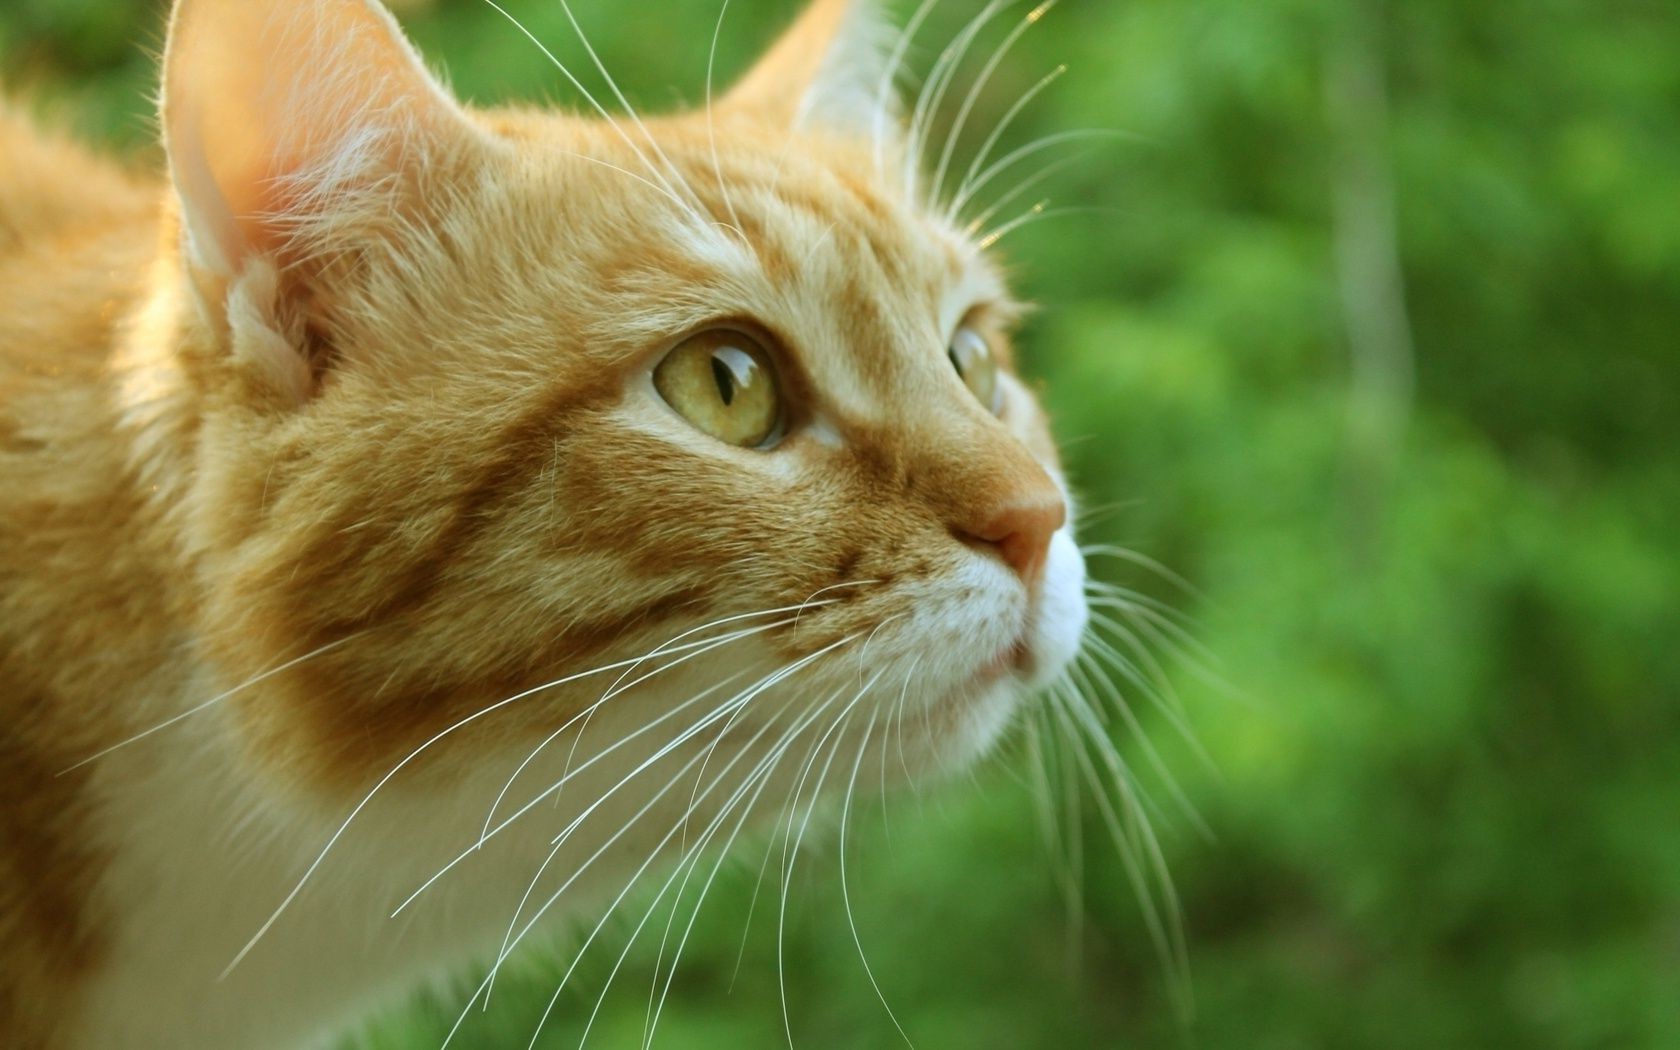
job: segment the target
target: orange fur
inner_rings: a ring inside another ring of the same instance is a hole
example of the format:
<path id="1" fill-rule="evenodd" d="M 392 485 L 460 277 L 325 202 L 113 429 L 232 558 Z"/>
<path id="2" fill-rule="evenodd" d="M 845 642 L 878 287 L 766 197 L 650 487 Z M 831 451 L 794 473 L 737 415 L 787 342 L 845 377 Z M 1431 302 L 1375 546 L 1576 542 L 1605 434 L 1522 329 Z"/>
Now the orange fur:
<path id="1" fill-rule="evenodd" d="M 997 272 L 976 246 L 876 168 L 866 109 L 876 67 L 853 68 L 867 12 L 842 0 L 819 0 L 756 70 L 711 109 L 634 124 L 516 109 L 467 112 L 435 87 L 382 12 L 357 0 L 296 3 L 181 0 L 172 28 L 163 117 L 173 179 L 137 181 L 3 110 L 0 117 L 0 545 L 0 1026 L 14 1047 L 92 1046 L 115 1030 L 184 1047 L 271 1022 L 253 987 L 224 981 L 186 1018 L 189 973 L 160 991 L 147 983 L 172 951 L 137 915 L 168 914 L 156 896 L 187 871 L 236 895 L 241 871 L 290 880 L 349 807 L 418 746 L 519 690 L 643 652 L 714 619 L 810 603 L 798 619 L 724 653 L 751 678 L 861 635 L 933 704 L 1000 658 L 1036 646 L 1034 599 L 999 562 L 998 515 L 1023 504 L 1060 510 L 1065 499 L 1045 421 L 1024 386 L 1008 377 L 1000 417 L 970 396 L 944 356 L 951 326 L 970 310 L 1008 363 L 1003 333 L 1015 313 Z M 722 322 L 752 327 L 775 352 L 787 408 L 788 436 L 773 450 L 741 450 L 710 441 L 657 402 L 645 374 L 682 335 Z M 403 772 L 369 819 L 392 839 L 444 794 L 468 794 L 602 694 L 591 679 L 466 726 Z M 193 849 L 155 861 L 122 828 L 134 799 L 168 797 L 173 770 L 211 770 L 177 823 Z M 696 661 L 662 694 L 627 694 L 648 717 L 719 676 L 716 661 Z M 209 904 L 178 935 L 233 949 L 248 935 Z M 63 770 L 245 682 L 215 708 L 61 776 Z M 819 683 L 856 681 L 867 663 L 854 645 L 820 664 Z M 928 762 L 949 764 L 968 745 L 928 740 Z M 157 1017 L 108 1016 L 143 993 Z M 327 1004 L 333 990 L 301 989 L 298 1002 Z"/>

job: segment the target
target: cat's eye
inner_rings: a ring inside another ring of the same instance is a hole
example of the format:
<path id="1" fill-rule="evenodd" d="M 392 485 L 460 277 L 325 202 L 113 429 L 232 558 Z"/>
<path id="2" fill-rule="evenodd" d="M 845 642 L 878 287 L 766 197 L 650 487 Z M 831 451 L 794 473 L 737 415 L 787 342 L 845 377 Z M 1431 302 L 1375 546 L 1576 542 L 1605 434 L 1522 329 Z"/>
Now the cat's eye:
<path id="1" fill-rule="evenodd" d="M 990 412 L 997 413 L 1001 407 L 998 377 L 998 365 L 990 344 L 976 329 L 964 324 L 954 335 L 948 349 L 948 356 L 959 376 L 971 392 Z"/>
<path id="2" fill-rule="evenodd" d="M 735 329 L 713 329 L 690 337 L 669 351 L 653 372 L 654 385 L 663 399 L 678 413 L 701 431 L 730 445 L 749 448 L 762 446 L 777 433 L 781 417 L 781 400 L 770 355 L 753 337 Z"/>

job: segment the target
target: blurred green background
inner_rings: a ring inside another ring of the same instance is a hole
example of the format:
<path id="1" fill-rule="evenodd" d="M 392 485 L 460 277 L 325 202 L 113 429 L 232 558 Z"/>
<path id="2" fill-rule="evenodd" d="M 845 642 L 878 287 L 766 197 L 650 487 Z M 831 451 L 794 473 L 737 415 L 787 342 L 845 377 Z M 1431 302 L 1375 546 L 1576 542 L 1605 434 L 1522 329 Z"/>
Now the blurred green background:
<path id="1" fill-rule="evenodd" d="M 1021 748 L 966 782 L 872 811 L 854 824 L 847 859 L 858 933 L 889 1002 L 921 1050 L 1101 1047 L 1680 1047 L 1680 360 L 1680 8 L 1669 0 L 1485 3 L 1456 0 L 1069 0 L 1028 33 L 981 97 L 962 158 L 1022 92 L 1060 62 L 1072 68 L 1016 121 L 1005 146 L 1076 128 L 1117 128 L 1125 138 L 1068 143 L 1036 159 L 1091 152 L 1042 184 L 1053 205 L 1091 209 L 1026 225 L 1002 242 L 1025 294 L 1044 305 L 1022 340 L 1094 516 L 1085 536 L 1147 553 L 1189 578 L 1189 593 L 1119 559 L 1097 561 L 1098 574 L 1171 603 L 1191 617 L 1228 690 L 1179 661 L 1169 671 L 1211 763 L 1204 763 L 1147 703 L 1138 714 L 1208 831 L 1182 814 L 1126 732 L 1115 738 L 1158 801 L 1157 826 L 1180 893 L 1195 1008 L 1186 1020 L 1093 806 L 1083 810 L 1082 901 L 1070 908 L 1040 827 Z M 7 0 L 0 22 L 0 70 L 92 136 L 144 152 L 161 6 L 133 0 Z M 720 876 L 661 1017 L 659 1045 L 703 1049 L 783 1045 L 774 912 L 762 899 L 742 948 L 757 854 Z M 799 867 L 785 948 L 790 1027 L 799 1046 L 875 1048 L 900 1043 L 851 941 L 830 834 Z M 699 100 L 719 0 L 573 0 L 580 21 L 638 106 Z M 404 5 L 413 35 L 467 98 L 576 100 L 534 47 L 481 1 Z M 524 1046 L 567 956 L 563 949 L 506 979 L 454 1046 Z M 617 976 L 591 1044 L 640 1045 L 659 923 Z M 539 1045 L 575 1046 L 629 925 L 591 951 Z M 791 12 L 794 0 L 734 0 L 718 48 L 719 75 L 737 72 Z M 437 994 L 379 1022 L 357 1046 L 435 1047 L 465 992 Z M 508 7 L 582 75 L 588 66 L 556 0 L 507 0 Z M 912 54 L 921 71 L 976 7 L 948 0 Z M 958 89 L 1025 6 L 1018 5 L 984 38 Z"/>

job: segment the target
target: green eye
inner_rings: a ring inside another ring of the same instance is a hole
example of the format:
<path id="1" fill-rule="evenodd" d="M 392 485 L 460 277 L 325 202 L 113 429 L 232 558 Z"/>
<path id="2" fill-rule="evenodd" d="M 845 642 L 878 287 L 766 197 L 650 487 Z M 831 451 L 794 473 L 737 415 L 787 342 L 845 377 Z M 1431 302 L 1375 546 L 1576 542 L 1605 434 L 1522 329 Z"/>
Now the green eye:
<path id="1" fill-rule="evenodd" d="M 674 410 L 703 433 L 734 446 L 751 448 L 763 445 L 776 430 L 781 418 L 781 401 L 769 353 L 753 338 L 734 329 L 715 329 L 695 335 L 673 348 L 654 370 L 653 381 L 660 395 Z"/>
<path id="2" fill-rule="evenodd" d="M 998 368 L 991 346 L 983 336 L 972 327 L 965 325 L 957 330 L 948 349 L 948 356 L 958 375 L 974 396 L 990 411 L 997 413 L 1001 408 L 998 383 Z"/>

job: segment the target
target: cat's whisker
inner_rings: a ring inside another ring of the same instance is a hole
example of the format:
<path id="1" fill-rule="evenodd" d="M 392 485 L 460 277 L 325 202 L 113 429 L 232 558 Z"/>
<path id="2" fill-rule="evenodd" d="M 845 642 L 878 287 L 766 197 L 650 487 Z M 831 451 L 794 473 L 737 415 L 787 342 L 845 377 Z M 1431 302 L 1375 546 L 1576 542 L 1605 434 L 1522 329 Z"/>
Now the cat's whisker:
<path id="1" fill-rule="evenodd" d="M 1080 546 L 1081 555 L 1088 559 L 1096 557 L 1112 557 L 1146 569 L 1161 579 L 1172 584 L 1185 594 L 1194 598 L 1205 597 L 1194 584 L 1157 560 L 1134 550 L 1113 544 L 1090 544 Z M 1093 586 L 1115 586 L 1101 581 L 1091 580 Z"/>
<path id="2" fill-rule="evenodd" d="M 1074 878 L 1073 895 L 1070 901 L 1070 928 L 1074 930 L 1076 939 L 1082 941 L 1082 928 L 1077 921 L 1084 912 L 1086 847 L 1085 839 L 1083 791 L 1069 752 L 1080 745 L 1078 737 L 1067 732 L 1067 727 L 1057 707 L 1053 689 L 1047 709 L 1047 718 L 1055 731 L 1051 738 L 1057 743 L 1058 769 L 1062 791 L 1061 805 L 1064 820 L 1070 831 L 1068 862 Z"/>
<path id="3" fill-rule="evenodd" d="M 951 214 L 960 214 L 965 207 L 994 180 L 1020 163 L 1047 150 L 1068 142 L 1077 142 L 1095 139 L 1123 139 L 1128 137 L 1123 133 L 1107 129 L 1078 129 L 1043 136 L 1016 148 L 994 162 L 967 185 L 967 189 L 958 193 L 948 207 Z"/>
<path id="4" fill-rule="evenodd" d="M 874 99 L 873 158 L 877 175 L 884 175 L 884 155 L 887 115 L 895 81 L 908 51 L 923 22 L 940 0 L 923 0 L 897 35 L 877 86 Z"/>
<path id="5" fill-rule="evenodd" d="M 740 806 L 740 814 L 696 904 L 670 968 L 666 988 L 667 993 L 688 936 L 708 889 L 732 843 L 744 826 L 781 760 L 803 729 L 822 715 L 832 703 L 837 692 L 814 708 L 802 722 L 783 737 L 773 749 L 743 781 L 693 846 L 685 852 L 684 857 L 648 908 L 620 954 L 597 1000 L 583 1035 L 586 1039 L 614 978 L 619 971 L 637 937 L 678 875 L 683 879 L 672 902 L 671 919 L 680 907 L 682 896 L 708 845 L 732 809 Z M 644 1047 L 650 1043 L 658 1017 L 654 1013 L 644 1026 Z M 655 966 L 655 985 L 661 966 L 664 944 L 662 940 L 659 962 Z M 749 788 L 752 792 L 750 798 L 742 801 Z M 661 995 L 659 1004 L 662 1011 L 664 999 Z M 686 827 L 688 816 L 680 822 Z"/>
<path id="6" fill-rule="evenodd" d="M 716 54 L 721 31 L 731 0 L 723 0 L 712 38 L 708 55 L 705 88 L 705 106 L 708 140 L 714 174 L 719 192 L 723 199 L 731 221 L 730 228 L 745 241 L 745 236 L 741 229 L 741 220 L 737 213 L 725 179 L 723 175 L 717 145 L 716 130 L 713 112 L 713 89 Z"/>
<path id="7" fill-rule="evenodd" d="M 1044 166 L 1031 175 L 1023 179 L 1007 192 L 1000 196 L 964 226 L 964 233 L 971 237 L 977 236 L 1000 211 L 1029 190 L 1075 163 L 1088 159 L 1092 155 L 1088 150 L 1074 155 L 1059 159 Z"/>
<path id="8" fill-rule="evenodd" d="M 573 834 L 596 809 L 592 807 L 574 819 L 551 842 L 549 850 L 534 872 L 514 909 L 495 959 L 480 988 L 468 1002 L 467 1009 L 482 992 L 484 1009 L 488 1010 L 491 996 L 501 967 L 516 945 L 519 921 L 542 879 Z M 691 770 L 703 762 L 704 752 L 692 756 L 677 769 L 665 783 L 626 824 L 626 829 L 641 819 Z M 550 901 L 558 900 L 589 867 L 619 838 L 615 835 L 584 860 L 554 893 Z M 649 759 L 620 782 L 620 786 L 652 766 L 657 759 Z M 663 749 L 656 758 L 661 758 L 671 752 Z M 606 800 L 607 795 L 603 795 L 596 805 Z"/>
<path id="9" fill-rule="evenodd" d="M 1069 774 L 1065 749 L 1067 745 L 1051 707 L 1054 702 L 1047 697 L 1036 709 L 1032 737 L 1037 746 L 1037 755 L 1043 764 L 1040 779 L 1043 791 L 1041 817 L 1046 843 L 1054 862 L 1054 874 L 1063 899 L 1066 927 L 1065 944 L 1070 972 L 1075 971 L 1083 949 L 1084 882 L 1082 843 L 1082 826 L 1076 822 L 1068 801 L 1077 797 L 1078 784 Z"/>
<path id="10" fill-rule="evenodd" d="M 1074 693 L 1087 702 L 1078 706 L 1088 717 L 1091 709 L 1090 699 L 1095 695 L 1105 698 L 1143 751 L 1149 764 L 1181 812 L 1204 837 L 1211 838 L 1211 830 L 1173 775 L 1129 705 L 1114 684 L 1101 674 L 1088 654 L 1083 654 L 1068 670 L 1068 679 Z M 1188 725 L 1181 730 L 1188 735 Z M 1114 750 L 1110 741 L 1109 752 Z"/>
<path id="11" fill-rule="evenodd" d="M 670 173 L 677 179 L 697 206 L 701 206 L 700 199 L 681 171 L 675 166 L 621 90 L 616 80 L 607 69 L 582 28 L 570 6 L 569 0 L 559 0 L 562 9 L 580 42 L 597 70 L 604 79 L 614 96 L 641 132 L 645 140 Z"/>
<path id="12" fill-rule="evenodd" d="M 923 86 L 912 114 L 905 160 L 904 184 L 908 187 L 910 200 L 919 199 L 919 184 L 916 176 L 917 166 L 923 162 L 927 137 L 932 132 L 935 116 L 957 71 L 979 33 L 1005 8 L 1016 0 L 990 0 L 964 27 L 940 55 Z M 937 186 L 928 198 L 937 196 Z"/>
<path id="13" fill-rule="evenodd" d="M 1139 612 L 1146 609 L 1186 628 L 1199 627 L 1198 618 L 1164 601 L 1136 589 L 1102 581 L 1087 580 L 1085 586 L 1087 598 L 1122 603 Z"/>
<path id="14" fill-rule="evenodd" d="M 711 686 L 605 748 L 568 773 L 557 782 L 533 797 L 459 853 L 418 887 L 393 910 L 390 917 L 394 918 L 414 902 L 419 896 L 456 866 L 475 854 L 489 841 L 552 795 L 557 794 L 568 779 L 581 775 L 598 762 L 610 756 L 614 751 L 629 744 L 643 734 L 651 731 L 730 684 L 739 676 L 735 675 Z"/>
<path id="15" fill-rule="evenodd" d="M 838 640 L 802 658 L 789 666 L 766 677 L 761 684 L 751 688 L 750 694 L 740 699 L 724 728 L 723 732 L 727 732 L 730 727 L 755 697 L 830 652 L 855 640 L 859 635 L 855 633 Z"/>
<path id="16" fill-rule="evenodd" d="M 694 220 L 704 227 L 708 221 L 691 203 L 683 201 L 675 189 L 618 122 L 555 54 L 516 17 L 495 0 L 481 0 L 507 20 L 543 54 L 613 130 L 662 187 L 667 195 L 685 209 Z"/>
<path id="17" fill-rule="evenodd" d="M 569 157 L 616 171 L 644 185 L 669 199 L 680 208 L 691 209 L 690 204 L 679 197 L 667 186 L 656 183 L 621 166 L 591 155 L 569 150 L 554 150 L 555 155 Z"/>
<path id="18" fill-rule="evenodd" d="M 554 891 L 519 931 L 505 942 L 490 971 L 470 996 L 442 1045 L 446 1048 L 480 996 L 487 993 L 500 967 L 547 912 L 591 864 L 640 822 L 687 771 L 702 760 L 704 751 L 691 757 L 661 789 L 655 794 L 566 879 L 559 889 Z M 639 881 L 641 876 L 655 861 L 688 815 L 684 812 L 663 839 L 655 845 L 641 865 L 626 880 L 623 889 L 607 908 L 579 950 L 576 958 L 561 980 L 550 1003 L 550 1009 L 591 943 L 611 918 L 618 906 Z M 743 749 L 713 778 L 714 787 L 747 752 Z M 546 1009 L 537 1029 L 539 1033 L 550 1012 Z M 767 722 L 762 732 L 772 723 Z"/>
<path id="19" fill-rule="evenodd" d="M 1010 232 L 1045 214 L 1050 201 L 1046 198 L 1037 202 L 1021 215 L 999 227 L 995 230 L 980 237 L 977 242 L 982 249 L 990 248 Z"/>
<path id="20" fill-rule="evenodd" d="M 627 881 L 625 887 L 604 911 L 602 917 L 581 945 L 571 965 L 562 977 L 537 1026 L 538 1034 L 545 1023 L 560 995 L 590 945 L 644 873 L 685 825 L 695 807 L 712 792 L 734 766 L 748 754 L 753 743 L 774 724 L 774 720 L 768 720 L 747 744 L 738 750 L 730 760 L 713 778 L 710 785 L 690 809 L 679 816 L 671 828 L 650 852 L 647 859 Z M 564 886 L 542 906 L 508 947 L 512 951 L 557 900 L 566 887 Z M 614 840 L 623 834 L 643 815 L 639 813 L 613 836 Z M 808 714 L 808 719 L 800 724 L 807 724 L 822 712 L 820 708 Z M 677 873 L 673 873 L 667 885 L 676 878 Z"/>
<path id="21" fill-rule="evenodd" d="M 1082 739 L 1081 724 L 1070 712 L 1079 706 L 1062 694 L 1052 693 L 1065 733 L 1072 744 L 1073 755 L 1086 780 L 1103 821 L 1113 841 L 1124 872 L 1138 899 L 1147 933 L 1168 973 L 1180 982 L 1187 981 L 1188 963 L 1177 894 L 1158 841 L 1122 765 L 1110 769 L 1115 795 L 1128 819 L 1123 822 L 1116 810 Z"/>
<path id="22" fill-rule="evenodd" d="M 691 757 L 656 796 L 656 801 L 691 769 L 697 766 L 696 785 L 702 779 L 711 755 L 747 702 L 772 680 L 778 672 L 772 672 L 710 711 L 703 717 L 656 750 L 571 820 L 552 841 L 550 850 L 529 881 L 525 892 L 515 909 L 496 962 L 498 968 L 507 955 L 520 916 L 543 875 L 573 833 L 620 790 L 658 762 L 716 723 L 727 714 L 728 718 L 716 737 L 702 752 Z M 595 860 L 611 843 L 610 839 L 597 853 L 585 860 L 555 893 L 561 895 Z M 496 974 L 494 967 L 487 978 L 485 998 L 488 1007 L 489 987 L 493 987 Z M 692 807 L 698 803 L 692 793 L 688 804 Z M 540 796 L 523 808 L 528 808 L 541 800 Z"/>
<path id="23" fill-rule="evenodd" d="M 552 842 L 551 849 L 528 885 L 525 896 L 517 906 L 499 957 L 504 958 L 519 917 L 542 874 L 574 832 L 594 813 L 620 790 L 654 765 L 727 715 L 728 719 L 719 735 L 718 740 L 729 730 L 739 712 L 759 694 L 834 649 L 855 639 L 856 635 L 839 640 L 829 647 L 812 654 L 793 664 L 766 675 L 749 687 L 713 709 L 701 719 L 663 745 L 575 816 Z M 713 751 L 709 748 L 685 764 L 683 771 L 698 763 L 702 775 Z M 600 850 L 579 867 L 559 892 L 563 892 L 599 855 Z M 426 886 L 422 886 L 401 907 L 406 907 Z M 540 801 L 540 796 L 519 811 L 523 812 Z M 487 980 L 493 984 L 494 975 L 493 971 Z"/>
<path id="24" fill-rule="evenodd" d="M 153 735 L 226 700 L 257 684 L 318 657 L 347 643 L 365 632 L 359 631 L 321 646 L 310 652 L 264 671 L 225 691 L 84 758 L 59 771 L 54 776 L 64 776 L 114 752 Z"/>
<path id="25" fill-rule="evenodd" d="M 1074 874 L 1069 868 L 1067 856 L 1059 829 L 1051 773 L 1049 746 L 1053 736 L 1047 723 L 1049 717 L 1041 704 L 1034 709 L 1026 724 L 1027 738 L 1027 763 L 1031 777 L 1030 784 L 1047 858 L 1056 866 L 1056 876 L 1065 897 L 1069 900 L 1074 899 Z"/>
<path id="26" fill-rule="evenodd" d="M 1100 612 L 1098 608 L 1115 608 L 1109 602 L 1092 601 L 1091 624 L 1110 631 L 1141 664 L 1141 668 L 1093 630 L 1089 637 L 1093 648 L 1109 657 L 1120 671 L 1141 688 L 1151 690 L 1154 694 L 1151 698 L 1161 704 L 1167 712 L 1178 713 L 1184 711 L 1184 704 L 1159 661 L 1140 636 L 1126 625 Z M 1181 650 L 1176 650 L 1145 621 L 1139 625 L 1173 657 L 1181 661 L 1187 661 L 1191 658 Z M 1129 623 L 1139 624 L 1138 610 L 1121 608 Z"/>
<path id="27" fill-rule="evenodd" d="M 422 754 L 439 742 L 461 729 L 493 713 L 544 691 L 600 674 L 633 666 L 641 662 L 646 657 L 636 657 L 565 675 L 515 694 L 475 711 L 435 734 L 406 755 L 384 774 L 351 810 L 344 820 L 329 837 L 326 843 L 288 894 L 221 972 L 218 979 L 225 979 L 249 953 L 298 896 L 349 827 L 385 785 Z M 705 639 L 667 650 L 673 653 L 679 649 L 708 644 Z"/>
<path id="28" fill-rule="evenodd" d="M 1128 214 L 1124 209 L 1092 206 L 1081 206 L 1047 209 L 1048 201 L 1043 201 L 1016 218 L 980 238 L 979 245 L 983 248 L 991 248 L 1003 239 L 1018 230 L 1042 220 L 1084 215 L 1121 216 Z"/>
<path id="29" fill-rule="evenodd" d="M 554 840 L 548 856 L 539 868 L 526 891 L 527 898 L 560 848 L 585 821 L 623 787 L 660 760 L 727 715 L 727 721 L 712 745 L 685 765 L 684 769 L 698 761 L 700 767 L 698 777 L 702 777 L 718 740 L 729 731 L 737 717 L 758 695 L 837 648 L 855 640 L 857 636 L 852 634 L 787 666 L 770 673 L 716 708 L 698 722 L 666 743 L 578 814 Z M 593 855 L 580 866 L 558 893 L 563 891 L 596 859 Z M 510 937 L 524 906 L 522 899 L 508 933 Z M 508 947 L 508 941 L 504 939 L 502 959 Z M 690 806 L 696 804 L 691 796 Z"/>
<path id="30" fill-rule="evenodd" d="M 930 197 L 937 199 L 943 191 L 946 176 L 958 142 L 976 103 L 997 69 L 1014 45 L 1026 31 L 1038 22 L 1054 7 L 1058 0 L 1044 0 L 1027 14 L 1003 40 L 975 78 L 950 127 L 930 187 Z"/>
<path id="31" fill-rule="evenodd" d="M 1217 767 L 1183 714 L 1183 703 L 1169 685 L 1154 686 L 1125 655 L 1106 642 L 1093 630 L 1088 635 L 1085 655 L 1090 659 L 1104 661 L 1120 675 L 1139 689 L 1209 771 L 1217 773 Z M 1159 663 L 1134 638 L 1133 645 L 1154 674 L 1159 673 Z M 1093 668 L 1092 673 L 1096 678 L 1118 694 L 1118 689 L 1109 679 Z"/>
<path id="32" fill-rule="evenodd" d="M 888 765 L 887 756 L 888 738 L 896 734 L 899 761 L 907 782 L 912 779 L 903 751 L 903 720 L 909 687 L 924 654 L 918 653 L 907 670 L 899 695 L 895 701 L 881 735 L 880 754 L 878 758 L 880 778 L 880 796 L 882 803 L 883 825 L 891 842 L 890 822 L 887 817 L 886 801 L 887 797 L 886 770 Z"/>
<path id="33" fill-rule="evenodd" d="M 1018 115 L 1040 94 L 1068 71 L 1066 64 L 1060 65 L 1044 76 L 1018 98 L 1004 114 L 984 141 L 972 160 L 947 210 L 947 221 L 953 221 L 973 195 L 975 180 L 1001 139 Z"/>
<path id="34" fill-rule="evenodd" d="M 866 975 L 889 1018 L 905 1042 L 906 1046 L 914 1050 L 914 1044 L 890 1005 L 868 961 L 856 923 L 850 897 L 846 863 L 848 826 L 850 822 L 852 804 L 858 777 L 871 735 L 879 724 L 878 715 L 872 715 L 869 725 L 862 735 L 845 792 L 840 823 L 838 852 L 840 882 L 844 910 L 853 941 Z M 882 740 L 886 738 L 885 726 L 882 726 Z"/>
<path id="35" fill-rule="evenodd" d="M 674 952 L 667 974 L 664 989 L 659 995 L 656 1008 L 652 997 L 657 986 L 669 933 L 688 883 L 701 858 L 701 851 L 707 843 L 704 837 L 687 854 L 693 858 L 673 901 L 672 909 L 655 963 L 653 985 L 650 989 L 649 1015 L 644 1030 L 643 1047 L 649 1046 L 680 961 L 681 956 L 708 892 L 730 848 L 769 782 L 771 775 L 802 729 L 797 728 L 779 741 L 767 765 L 761 763 L 763 774 L 732 831 L 699 894 Z M 838 690 L 813 709 L 808 724 L 820 716 L 840 694 Z"/>
<path id="36" fill-rule="evenodd" d="M 834 600 L 827 600 L 823 602 L 814 601 L 819 596 L 842 588 L 868 586 L 880 583 L 880 579 L 866 579 L 836 583 L 820 588 L 813 592 L 796 607 L 794 630 L 797 631 L 799 619 L 808 608 L 831 604 Z"/>
<path id="37" fill-rule="evenodd" d="M 1094 610 L 1107 608 L 1117 611 L 1147 636 L 1205 680 L 1221 689 L 1230 689 L 1208 665 L 1218 662 L 1217 655 L 1171 619 L 1155 610 L 1134 603 L 1099 597 L 1087 599 Z"/>
<path id="38" fill-rule="evenodd" d="M 897 612 L 881 619 L 869 633 L 860 647 L 857 658 L 859 679 L 861 679 L 870 646 L 881 631 L 890 624 L 908 616 L 908 612 Z"/>
<path id="39" fill-rule="evenodd" d="M 732 632 L 720 638 L 706 639 L 704 644 L 690 649 L 685 655 L 644 674 L 628 685 L 623 685 L 625 678 L 647 660 L 672 653 L 671 644 L 695 633 L 733 622 L 791 611 L 785 608 L 725 617 L 686 631 L 651 651 L 626 668 L 599 699 L 561 724 L 528 753 L 504 784 L 487 814 L 482 835 L 487 836 L 497 810 L 520 775 L 548 746 L 581 720 L 583 725 L 574 741 L 572 751 L 567 760 L 567 771 L 577 746 L 594 713 L 621 693 L 639 683 L 725 645 L 791 623 L 791 618 Z"/>
<path id="40" fill-rule="evenodd" d="M 844 731 L 857 705 L 884 672 L 878 672 L 858 692 L 851 702 L 837 716 L 835 722 L 813 748 L 811 759 L 815 757 L 829 734 L 838 732 L 824 762 L 822 770 L 812 788 L 797 835 L 793 838 L 791 852 L 787 849 L 788 837 L 784 834 L 783 872 L 782 889 L 779 908 L 777 937 L 778 985 L 782 1008 L 784 1028 L 791 1050 L 793 1043 L 785 980 L 785 933 L 787 908 L 793 872 L 803 840 L 829 772 L 844 737 Z M 813 764 L 808 762 L 791 797 L 788 831 L 791 832 L 791 815 L 797 811 L 804 781 Z"/>

